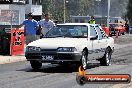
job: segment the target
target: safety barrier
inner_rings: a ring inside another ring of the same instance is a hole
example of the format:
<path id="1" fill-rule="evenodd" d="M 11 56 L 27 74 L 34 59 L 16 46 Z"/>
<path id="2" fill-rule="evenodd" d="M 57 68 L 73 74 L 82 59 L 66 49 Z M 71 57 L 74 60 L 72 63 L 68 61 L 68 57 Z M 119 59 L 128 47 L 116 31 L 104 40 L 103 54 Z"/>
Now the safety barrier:
<path id="1" fill-rule="evenodd" d="M 22 29 L 12 29 L 11 31 L 11 35 L 10 48 L 10 55 L 23 55 L 24 53 L 24 30 Z"/>

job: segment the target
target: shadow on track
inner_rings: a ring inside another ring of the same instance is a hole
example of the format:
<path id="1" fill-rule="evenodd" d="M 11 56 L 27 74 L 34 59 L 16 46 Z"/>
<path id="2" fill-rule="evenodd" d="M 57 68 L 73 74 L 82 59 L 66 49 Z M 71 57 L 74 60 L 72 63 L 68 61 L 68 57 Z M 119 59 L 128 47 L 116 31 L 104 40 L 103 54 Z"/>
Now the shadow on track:
<path id="1" fill-rule="evenodd" d="M 35 70 L 33 69 L 29 66 L 26 68 L 18 70 L 16 71 L 20 71 L 31 72 L 36 72 L 49 73 L 67 73 L 78 72 L 79 65 L 63 65 L 53 64 L 49 64 L 47 65 L 43 65 L 41 69 Z M 91 69 L 97 67 L 101 66 L 99 65 L 101 64 L 97 63 L 92 64 L 94 63 L 89 63 L 87 69 Z"/>

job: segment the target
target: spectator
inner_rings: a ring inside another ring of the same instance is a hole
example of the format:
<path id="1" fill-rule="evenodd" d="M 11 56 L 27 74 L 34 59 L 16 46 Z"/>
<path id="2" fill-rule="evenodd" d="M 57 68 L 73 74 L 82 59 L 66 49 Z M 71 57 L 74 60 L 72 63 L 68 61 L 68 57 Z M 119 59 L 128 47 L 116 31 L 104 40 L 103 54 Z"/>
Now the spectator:
<path id="1" fill-rule="evenodd" d="M 51 28 L 55 26 L 54 22 L 50 20 L 50 18 L 49 14 L 45 14 L 44 17 L 45 18 L 40 21 L 39 21 L 38 25 L 39 24 L 41 28 L 42 26 L 42 30 L 41 33 L 42 31 L 42 36 L 46 36 L 45 35 Z"/>
<path id="2" fill-rule="evenodd" d="M 127 20 L 125 24 L 126 33 L 129 33 L 129 25 Z"/>
<path id="3" fill-rule="evenodd" d="M 25 34 L 26 38 L 25 36 L 26 40 L 26 44 L 28 44 L 33 41 L 37 40 L 36 33 L 37 28 L 38 30 L 38 24 L 36 20 L 32 19 L 33 16 L 32 13 L 29 13 L 28 15 L 28 19 L 27 19 L 24 21 L 23 22 L 21 25 L 18 26 L 20 27 L 24 26 L 24 30 Z"/>
<path id="4" fill-rule="evenodd" d="M 90 20 L 87 22 L 90 24 L 96 24 L 96 21 L 94 20 L 94 16 L 91 16 Z"/>
<path id="5" fill-rule="evenodd" d="M 36 35 L 37 39 L 40 39 L 40 37 L 42 29 L 40 25 L 39 26 L 37 32 L 36 30 Z"/>

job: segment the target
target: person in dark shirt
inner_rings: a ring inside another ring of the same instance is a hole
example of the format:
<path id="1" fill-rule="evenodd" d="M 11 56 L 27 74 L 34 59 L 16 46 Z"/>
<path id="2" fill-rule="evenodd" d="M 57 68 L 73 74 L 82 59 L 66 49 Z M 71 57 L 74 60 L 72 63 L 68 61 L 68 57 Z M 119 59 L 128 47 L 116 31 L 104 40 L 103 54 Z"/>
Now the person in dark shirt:
<path id="1" fill-rule="evenodd" d="M 126 33 L 129 33 L 129 25 L 127 20 L 125 24 Z"/>

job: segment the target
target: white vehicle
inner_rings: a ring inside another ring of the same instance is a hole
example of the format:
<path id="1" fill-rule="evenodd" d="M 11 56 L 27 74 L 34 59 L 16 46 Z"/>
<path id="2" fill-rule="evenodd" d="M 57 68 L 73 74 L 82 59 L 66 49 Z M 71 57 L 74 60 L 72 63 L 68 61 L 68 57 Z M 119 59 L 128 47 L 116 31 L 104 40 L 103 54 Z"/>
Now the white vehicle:
<path id="1" fill-rule="evenodd" d="M 27 45 L 25 55 L 27 60 L 30 61 L 31 65 L 33 69 L 37 69 L 41 68 L 43 62 L 44 63 L 56 63 L 60 64 L 67 63 L 71 63 L 78 64 L 78 62 L 82 65 L 85 70 L 87 67 L 87 62 L 91 60 L 95 60 L 95 59 L 99 60 L 101 65 L 109 66 L 111 63 L 111 57 L 112 53 L 114 50 L 114 39 L 110 37 L 107 37 L 105 33 L 100 26 L 96 24 L 80 23 L 66 23 L 64 24 L 59 24 L 48 32 L 44 38 L 34 41 Z"/>

